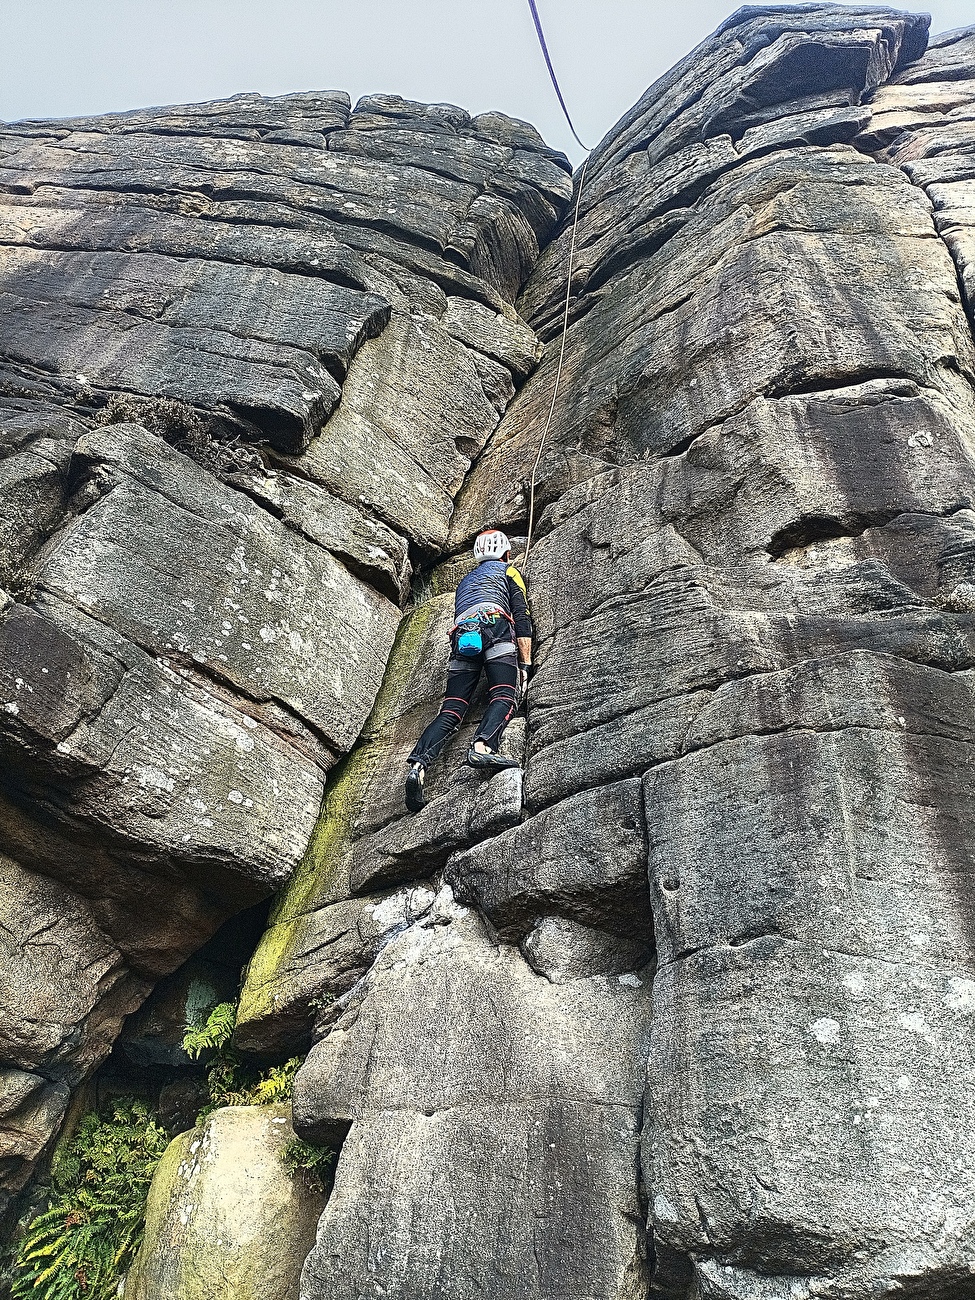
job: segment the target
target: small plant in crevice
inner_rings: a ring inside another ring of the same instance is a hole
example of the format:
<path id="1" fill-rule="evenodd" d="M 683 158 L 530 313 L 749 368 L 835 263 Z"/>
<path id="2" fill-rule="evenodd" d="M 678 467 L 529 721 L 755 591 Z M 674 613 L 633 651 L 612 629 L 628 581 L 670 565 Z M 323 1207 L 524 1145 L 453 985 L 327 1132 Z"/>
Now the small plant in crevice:
<path id="1" fill-rule="evenodd" d="M 260 1071 L 245 1061 L 231 1044 L 236 1021 L 236 1004 L 223 1002 L 215 1007 L 195 1024 L 188 1026 L 182 1041 L 183 1049 L 195 1060 L 209 1052 L 207 1064 L 207 1085 L 211 1101 L 198 1118 L 198 1123 L 213 1110 L 222 1106 L 271 1104 L 290 1100 L 295 1075 L 302 1062 L 302 1057 L 291 1058 L 283 1064 Z"/>
<path id="2" fill-rule="evenodd" d="M 239 435 L 228 435 L 218 418 L 204 414 L 189 404 L 172 398 L 142 396 L 125 392 L 113 394 L 95 417 L 94 424 L 98 426 L 129 422 L 138 424 L 159 437 L 215 475 L 230 473 L 264 473 L 264 461 L 257 450 L 243 442 Z"/>
<path id="3" fill-rule="evenodd" d="M 296 1057 L 262 1072 L 245 1061 L 232 1045 L 232 1037 L 236 1022 L 236 1004 L 220 1003 L 194 1024 L 187 1026 L 182 1042 L 183 1048 L 190 1057 L 197 1060 L 207 1054 L 207 1085 L 210 1101 L 197 1118 L 199 1124 L 211 1111 L 224 1106 L 261 1105 L 286 1101 L 291 1098 L 294 1077 L 301 1063 L 301 1057 Z"/>
<path id="4" fill-rule="evenodd" d="M 310 1144 L 296 1137 L 285 1148 L 283 1154 L 284 1163 L 291 1172 L 301 1174 L 310 1189 L 320 1193 L 326 1191 L 328 1175 L 335 1160 L 335 1152 L 329 1148 Z"/>
<path id="5" fill-rule="evenodd" d="M 236 1004 L 227 1002 L 216 1005 L 204 1016 L 192 1024 L 186 1026 L 182 1042 L 182 1048 L 192 1059 L 198 1060 L 205 1051 L 220 1052 L 228 1047 L 236 1024 Z"/>
<path id="6" fill-rule="evenodd" d="M 210 1101 L 197 1118 L 198 1125 L 213 1111 L 224 1106 L 268 1105 L 291 1100 L 295 1075 L 302 1062 L 302 1057 L 293 1057 L 281 1065 L 259 1071 L 245 1062 L 232 1046 L 232 1037 L 236 1022 L 236 1004 L 222 1002 L 186 1030 L 182 1042 L 184 1050 L 195 1060 L 208 1053 L 207 1084 Z M 304 1171 L 309 1186 L 316 1190 L 323 1190 L 326 1171 L 335 1157 L 330 1148 L 318 1147 L 295 1138 L 283 1152 L 284 1162 L 292 1172 Z"/>
<path id="7" fill-rule="evenodd" d="M 107 1300 L 116 1294 L 119 1280 L 129 1266 L 142 1240 L 146 1200 L 155 1168 L 170 1141 L 166 1131 L 158 1125 L 147 1103 L 133 1098 L 117 1098 L 108 1108 L 86 1114 L 72 1137 L 56 1152 L 47 1186 L 48 1208 L 30 1223 L 17 1246 L 12 1300 Z"/>

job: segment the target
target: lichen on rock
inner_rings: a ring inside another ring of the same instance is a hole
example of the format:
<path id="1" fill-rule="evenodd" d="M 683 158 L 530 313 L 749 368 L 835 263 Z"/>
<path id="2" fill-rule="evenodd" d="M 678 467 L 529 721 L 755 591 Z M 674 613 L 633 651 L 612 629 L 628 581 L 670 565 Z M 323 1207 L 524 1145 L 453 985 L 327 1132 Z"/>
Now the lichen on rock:
<path id="1" fill-rule="evenodd" d="M 215 1296 L 236 1300 L 297 1300 L 299 1274 L 325 1199 L 286 1163 L 287 1147 L 295 1141 L 288 1105 L 229 1107 L 214 1111 L 201 1126 L 175 1139 L 168 1147 L 155 1173 L 147 1204 L 145 1238 L 126 1280 L 124 1294 L 127 1300 L 214 1300 Z"/>

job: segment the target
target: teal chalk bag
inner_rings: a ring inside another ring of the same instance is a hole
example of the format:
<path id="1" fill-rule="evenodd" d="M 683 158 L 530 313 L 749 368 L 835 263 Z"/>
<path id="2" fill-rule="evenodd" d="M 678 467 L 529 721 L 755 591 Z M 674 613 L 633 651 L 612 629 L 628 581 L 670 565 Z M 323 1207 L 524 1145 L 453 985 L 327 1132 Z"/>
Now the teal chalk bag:
<path id="1" fill-rule="evenodd" d="M 482 652 L 483 644 L 481 633 L 476 625 L 467 625 L 460 631 L 457 642 L 457 650 L 461 656 L 473 658 L 477 656 Z"/>

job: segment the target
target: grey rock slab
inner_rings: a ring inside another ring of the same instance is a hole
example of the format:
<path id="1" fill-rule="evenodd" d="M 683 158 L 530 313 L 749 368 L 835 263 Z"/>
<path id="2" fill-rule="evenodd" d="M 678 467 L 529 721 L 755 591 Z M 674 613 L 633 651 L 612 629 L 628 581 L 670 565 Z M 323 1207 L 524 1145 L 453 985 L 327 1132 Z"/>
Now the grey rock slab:
<path id="1" fill-rule="evenodd" d="M 195 258 L 269 268 L 379 292 L 376 274 L 360 255 L 327 235 L 257 224 L 239 225 L 145 206 L 145 196 L 121 195 L 73 192 L 55 189 L 38 196 L 6 195 L 0 206 L 0 243 L 75 251 L 145 253 L 174 258 Z"/>
<path id="2" fill-rule="evenodd" d="M 699 201 L 687 222 L 664 244 L 618 274 L 585 302 L 586 311 L 571 325 L 548 455 L 563 446 L 610 462 L 676 454 L 696 436 L 738 412 L 759 394 L 772 398 L 891 377 L 951 390 L 955 366 L 968 375 L 973 365 L 971 336 L 958 295 L 957 272 L 937 234 L 927 199 L 898 170 L 869 163 L 853 150 L 801 150 L 744 163 Z M 461 493 L 451 531 L 459 542 L 487 516 L 507 523 L 524 517 L 526 505 L 518 486 L 527 482 L 551 399 L 559 351 L 553 340 L 531 384 L 513 405 L 480 465 Z"/>
<path id="3" fill-rule="evenodd" d="M 269 268 L 236 266 L 230 263 L 190 258 L 177 259 L 144 252 L 78 254 L 9 246 L 0 256 L 0 277 L 7 293 L 45 302 L 56 294 L 56 301 L 69 307 L 125 314 L 174 329 L 197 329 L 301 350 L 328 363 L 340 378 L 363 339 L 379 333 L 388 321 L 389 305 L 382 296 L 340 286 L 310 275 L 290 276 Z M 22 336 L 19 346 L 26 356 L 28 344 Z M 97 370 L 97 354 L 88 367 Z M 108 318 L 102 328 L 111 330 Z"/>
<path id="4" fill-rule="evenodd" d="M 799 725 L 789 733 L 728 739 L 653 770 L 646 776 L 654 916 L 661 963 L 716 945 L 740 946 L 766 933 L 803 942 L 811 926 L 827 945 L 882 958 L 893 941 L 900 951 L 924 950 L 918 959 L 963 964 L 970 959 L 967 947 L 968 919 L 965 886 L 949 870 L 924 864 L 963 856 L 965 790 L 971 778 L 970 742 L 907 732 L 906 726 L 888 730 L 851 727 L 820 733 Z M 717 846 L 708 855 L 707 890 L 721 889 L 721 912 L 699 892 L 700 875 L 688 866 L 687 853 L 706 861 L 700 830 Z M 767 848 L 761 882 L 746 876 L 743 863 L 761 842 Z M 831 793 L 815 765 L 820 762 L 841 776 Z M 829 831 L 844 814 L 850 824 L 846 839 Z M 876 774 L 879 755 L 884 754 L 883 780 Z M 673 781 L 682 781 L 683 796 L 676 794 Z"/>
<path id="5" fill-rule="evenodd" d="M 397 313 L 380 337 L 362 346 L 344 381 L 341 404 L 301 459 L 301 471 L 338 496 L 362 505 L 429 551 L 445 543 L 454 498 L 473 460 L 497 425 L 498 413 L 487 395 L 471 353 L 449 335 L 438 320 L 423 313 Z"/>
<path id="6" fill-rule="evenodd" d="M 353 898 L 319 908 L 298 917 L 273 921 L 247 968 L 234 1042 L 242 1051 L 285 1055 L 303 1045 L 313 1021 L 327 1023 L 341 1012 L 343 995 L 354 989 L 389 941 L 424 915 L 435 901 L 435 891 L 426 884 L 411 884 L 389 892 Z"/>
<path id="7" fill-rule="evenodd" d="M 1 856 L 3 918 L 0 973 L 0 1061 L 29 1073 L 42 1072 L 74 1085 L 107 1054 L 124 1017 L 138 1006 L 148 989 L 144 982 L 132 976 L 116 947 L 94 922 L 84 902 L 58 883 L 27 871 L 12 859 Z"/>
<path id="8" fill-rule="evenodd" d="M 684 454 L 669 461 L 661 495 L 661 512 L 702 556 L 713 562 L 726 562 L 754 548 L 776 556 L 815 537 L 861 533 L 866 526 L 911 513 L 943 515 L 969 507 L 975 493 L 975 464 L 970 451 L 975 411 L 968 384 L 954 386 L 943 396 L 904 381 L 877 380 L 800 397 L 759 398 L 716 429 L 704 432 Z"/>
<path id="9" fill-rule="evenodd" d="M 538 363 L 541 347 L 534 333 L 521 322 L 512 320 L 501 314 L 493 314 L 481 304 L 454 297 L 448 299 L 446 311 L 441 323 L 453 337 L 506 366 L 517 379 L 524 380 L 530 375 Z"/>
<path id="10" fill-rule="evenodd" d="M 412 118 L 399 120 L 382 115 L 373 116 L 357 108 L 350 121 L 348 130 L 331 133 L 328 142 L 329 149 L 355 157 L 372 159 L 381 162 L 420 167 L 470 185 L 479 185 L 491 170 L 504 166 L 509 156 L 507 149 L 461 134 L 430 128 L 429 122 Z"/>
<path id="11" fill-rule="evenodd" d="M 0 1072 L 0 1215 L 5 1215 L 13 1199 L 27 1183 L 34 1163 L 46 1150 L 62 1121 L 69 1098 L 69 1090 L 65 1084 L 51 1083 L 41 1075 L 3 1068 Z"/>
<path id="12" fill-rule="evenodd" d="M 852 141 L 871 122 L 872 114 L 870 106 L 848 108 L 825 108 L 781 116 L 768 123 L 748 128 L 736 146 L 742 155 L 775 147 L 794 147 L 804 144 L 828 146 Z"/>
<path id="13" fill-rule="evenodd" d="M 184 875 L 153 853 L 119 852 L 119 846 L 100 828 L 86 827 L 82 818 L 66 819 L 62 809 L 52 806 L 43 787 L 33 786 L 24 778 L 26 789 L 0 790 L 0 851 L 23 868 L 63 887 L 83 902 L 95 927 L 110 940 L 132 970 L 149 983 L 169 973 L 210 938 L 229 913 L 267 893 L 238 874 L 222 877 L 219 866 L 208 863 L 208 874 L 215 887 L 212 896 L 190 885 Z"/>
<path id="14" fill-rule="evenodd" d="M 621 1107 L 608 1108 L 554 1098 L 450 1108 L 427 1114 L 410 1110 L 373 1113 L 355 1125 L 344 1143 L 335 1185 L 302 1276 L 301 1300 L 355 1300 L 376 1279 L 395 1300 L 420 1300 L 448 1284 L 456 1295 L 518 1296 L 530 1300 L 635 1300 L 646 1294 L 647 1270 L 640 1230 L 633 1226 L 641 1214 L 629 1171 L 638 1136 L 632 1115 Z M 397 1194 L 376 1195 L 388 1187 Z"/>
<path id="15" fill-rule="evenodd" d="M 399 619 L 398 610 L 320 547 L 306 542 L 244 496 L 217 484 L 190 460 L 135 426 L 110 426 L 82 438 L 76 452 L 108 489 L 54 539 L 38 567 L 37 580 L 45 589 L 122 632 L 145 649 L 200 666 L 216 678 L 258 700 L 276 702 L 321 733 L 334 750 L 346 749 L 361 729 L 380 680 Z"/>
<path id="16" fill-rule="evenodd" d="M 329 137 L 288 126 L 279 131 L 196 131 L 175 132 L 144 130 L 105 131 L 99 122 L 78 122 L 74 131 L 44 138 L 12 137 L 18 148 L 6 153 L 4 173 L 13 188 L 35 192 L 44 186 L 164 195 L 178 185 L 185 193 L 206 195 L 205 204 L 240 201 L 281 207 L 284 216 L 320 218 L 346 228 L 345 242 L 363 248 L 402 245 L 425 249 L 441 254 L 449 249 L 475 277 L 482 276 L 510 299 L 517 292 L 538 254 L 538 241 L 550 232 L 569 187 L 562 170 L 546 150 L 502 148 L 484 138 L 463 138 L 445 119 L 396 117 L 356 112 L 349 123 L 353 129 Z M 403 148 L 403 134 L 413 138 L 413 148 Z M 273 101 L 265 101 L 265 110 L 273 114 Z"/>
<path id="17" fill-rule="evenodd" d="M 579 794 L 452 858 L 446 874 L 460 900 L 477 907 L 507 941 L 521 940 L 540 915 L 560 915 L 585 925 L 629 937 L 645 938 L 649 930 L 649 898 L 646 892 L 646 841 L 639 781 L 630 781 Z"/>
<path id="18" fill-rule="evenodd" d="M 641 971 L 652 961 L 653 949 L 650 943 L 617 935 L 558 916 L 543 916 L 538 919 L 519 944 L 520 950 L 533 969 L 554 983 L 558 984 L 595 975 L 631 975 L 629 982 L 632 987 L 638 987 L 636 972 Z"/>
<path id="19" fill-rule="evenodd" d="M 63 518 L 69 493 L 68 471 L 71 455 L 70 443 L 38 438 L 27 448 L 0 460 L 0 584 L 8 588 L 17 582 L 30 559 Z"/>
<path id="20" fill-rule="evenodd" d="M 759 102 L 767 104 L 792 99 L 810 90 L 821 91 L 824 82 L 842 85 L 876 71 L 878 62 L 885 65 L 888 73 L 918 57 L 925 49 L 929 19 L 885 7 L 792 5 L 788 6 L 745 6 L 735 12 L 720 28 L 652 85 L 593 153 L 594 177 L 630 152 L 654 140 L 687 105 L 694 109 L 704 92 L 728 79 L 736 86 L 749 79 L 761 92 Z M 838 33 L 850 37 L 848 52 L 837 41 L 833 58 L 817 69 L 816 37 L 828 39 Z M 796 45 L 802 50 L 803 41 L 810 56 L 804 68 L 802 55 L 790 68 L 789 56 L 795 57 Z M 743 116 L 754 112 L 755 102 L 742 104 Z M 756 55 L 764 55 L 755 71 L 747 66 Z"/>
<path id="21" fill-rule="evenodd" d="M 710 698 L 710 692 L 706 690 L 684 696 L 670 697 L 613 718 L 562 739 L 549 738 L 548 743 L 530 751 L 526 767 L 524 785 L 526 811 L 533 812 L 586 789 L 599 787 L 639 773 L 679 754 L 689 725 L 704 702 Z"/>
<path id="22" fill-rule="evenodd" d="M 659 768 L 645 778 L 659 966 L 654 988 L 661 1050 L 651 1061 L 651 1131 L 646 1148 L 654 1230 L 663 1240 L 694 1256 L 724 1257 L 733 1243 L 738 1260 L 767 1273 L 806 1271 L 836 1277 L 820 1284 L 824 1295 L 858 1294 L 839 1285 L 851 1263 L 852 1240 L 861 1272 L 886 1249 L 930 1246 L 943 1265 L 961 1259 L 971 1226 L 964 1204 L 973 1175 L 966 1153 L 973 1116 L 962 1079 L 970 1069 L 965 1031 L 972 958 L 964 825 L 972 765 L 970 744 L 898 730 L 880 734 L 854 727 L 822 735 L 810 730 L 720 743 Z M 897 1275 L 889 1260 L 886 1286 Z M 919 1183 L 919 1165 L 933 1171 Z M 882 1159 L 884 1179 L 871 1173 Z"/>
<path id="23" fill-rule="evenodd" d="M 315 759 L 267 725 L 246 714 L 187 672 L 148 655 L 99 624 L 54 600 L 31 610 L 11 603 L 0 622 L 0 697 L 4 751 L 35 790 L 54 780 L 61 792 L 59 816 L 97 836 L 111 835 L 127 854 L 157 854 L 238 906 L 254 901 L 284 880 L 300 858 L 319 811 L 323 781 Z M 134 875 L 131 890 L 137 895 L 144 887 Z M 166 929 L 157 921 L 161 941 Z M 84 879 L 84 858 L 77 864 Z"/>
<path id="24" fill-rule="evenodd" d="M 632 1164 L 639 1121 L 635 1106 L 643 1070 L 646 988 L 600 977 L 559 986 L 537 976 L 513 948 L 492 946 L 475 918 L 452 903 L 447 890 L 431 913 L 387 944 L 347 1012 L 312 1050 L 296 1081 L 295 1124 L 307 1136 L 344 1135 L 333 1192 L 303 1274 L 302 1297 L 357 1297 L 369 1278 L 402 1300 L 433 1294 L 448 1281 L 455 1293 L 557 1297 L 636 1297 L 645 1292 L 646 1277 Z"/>
<path id="25" fill-rule="evenodd" d="M 975 71 L 975 28 L 964 27 L 932 36 L 922 58 L 900 72 L 897 78 L 898 83 L 909 85 L 970 78 Z"/>
<path id="26" fill-rule="evenodd" d="M 398 603 L 406 597 L 412 572 L 405 539 L 367 513 L 352 506 L 308 480 L 283 472 L 272 472 L 264 475 L 228 475 L 227 481 L 268 508 L 294 530 L 325 548 L 383 594 Z"/>
<path id="27" fill-rule="evenodd" d="M 400 818 L 389 826 L 355 841 L 350 853 L 348 868 L 350 889 L 355 892 L 433 872 L 443 867 L 452 852 L 473 840 L 494 835 L 518 821 L 521 813 L 521 772 L 515 768 L 497 773 L 488 781 L 475 772 L 463 772 L 451 783 L 447 797 L 431 799 L 419 815 Z M 402 774 L 405 770 L 405 758 L 395 793 L 402 800 Z"/>
<path id="28" fill-rule="evenodd" d="M 741 737 L 791 732 L 838 732 L 850 729 L 890 733 L 893 737 L 910 736 L 944 739 L 969 744 L 974 738 L 971 715 L 973 680 L 971 673 L 961 672 L 948 675 L 935 668 L 908 663 L 896 656 L 860 650 L 816 659 L 805 659 L 781 672 L 726 683 L 711 694 L 699 697 L 694 718 L 684 733 L 682 753 L 688 753 Z"/>
<path id="29" fill-rule="evenodd" d="M 362 339 L 379 332 L 389 317 L 387 301 L 309 277 L 219 263 L 156 257 L 148 254 L 74 254 L 10 247 L 0 250 L 0 345 L 6 354 L 33 368 L 83 375 L 82 381 L 101 389 L 123 388 L 148 395 L 175 398 L 208 408 L 223 407 L 252 421 L 271 442 L 288 451 L 299 451 L 336 406 L 341 391 L 332 370 L 341 375 Z"/>
<path id="30" fill-rule="evenodd" d="M 294 1138 L 288 1105 L 219 1108 L 199 1128 L 180 1135 L 167 1149 L 155 1173 L 147 1202 L 145 1238 L 125 1282 L 124 1294 L 131 1300 L 208 1300 L 221 1292 L 245 1300 L 296 1300 L 299 1275 L 326 1198 L 285 1165 L 285 1151 Z"/>
<path id="31" fill-rule="evenodd" d="M 168 190 L 177 185 L 212 191 L 217 198 L 243 196 L 279 202 L 346 222 L 374 223 L 381 212 L 390 231 L 442 252 L 464 218 L 478 187 L 453 181 L 422 169 L 259 140 L 221 139 L 204 135 L 193 139 L 191 148 L 179 136 L 127 134 L 112 135 L 80 129 L 58 143 L 28 143 L 0 169 L 4 180 L 17 169 L 28 172 L 30 187 L 60 185 L 118 189 Z"/>
<path id="32" fill-rule="evenodd" d="M 295 127 L 325 131 L 345 126 L 352 103 L 346 91 L 294 93 L 266 98 L 253 92 L 235 95 L 228 98 L 185 105 L 142 108 L 127 112 L 68 119 L 64 125 L 85 126 L 103 133 L 126 133 L 149 129 L 165 134 L 195 133 L 234 134 L 239 131 L 247 131 L 247 138 L 255 138 L 261 132 L 278 128 L 285 120 Z M 18 132 L 34 126 L 39 132 L 57 134 L 62 123 L 15 123 L 13 129 Z"/>
<path id="33" fill-rule="evenodd" d="M 970 373 L 973 359 L 971 336 L 960 314 L 953 266 L 939 241 L 881 237 L 820 234 L 810 237 L 789 231 L 745 244 L 722 265 L 708 289 L 668 321 L 666 337 L 658 341 L 655 376 L 647 385 L 637 382 L 637 392 L 616 424 L 616 435 L 652 455 L 670 452 L 694 435 L 734 413 L 755 390 L 785 395 L 798 387 L 842 385 L 885 372 L 926 384 L 932 369 L 949 362 Z M 844 296 L 842 285 L 856 278 L 857 292 L 842 306 L 835 300 L 830 325 L 815 320 L 822 300 L 783 269 L 803 266 L 822 257 L 829 266 L 827 277 L 836 284 L 840 301 Z M 727 370 L 725 349 L 735 339 L 740 372 Z M 762 354 L 752 353 L 749 338 L 762 338 Z M 894 309 L 892 299 L 904 291 L 903 305 Z M 737 375 L 748 375 L 748 394 Z M 744 325 L 746 314 L 752 323 L 746 336 Z M 763 330 L 755 332 L 755 320 L 763 320 Z"/>
<path id="34" fill-rule="evenodd" d="M 571 172 L 571 166 L 564 154 L 556 152 L 548 147 L 536 128 L 527 122 L 497 111 L 489 111 L 471 118 L 470 128 L 480 136 L 510 147 L 528 149 L 542 154 L 558 162 L 564 171 Z"/>

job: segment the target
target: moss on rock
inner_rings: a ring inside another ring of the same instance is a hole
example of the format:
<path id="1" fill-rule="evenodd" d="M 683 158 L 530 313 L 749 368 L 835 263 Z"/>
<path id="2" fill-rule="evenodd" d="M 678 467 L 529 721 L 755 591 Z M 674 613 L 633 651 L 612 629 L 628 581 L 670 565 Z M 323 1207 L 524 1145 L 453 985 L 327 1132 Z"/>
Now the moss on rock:
<path id="1" fill-rule="evenodd" d="M 125 1285 L 124 1300 L 296 1300 L 302 1264 L 313 1243 L 317 1224 L 326 1196 L 289 1165 L 288 1152 L 295 1140 L 289 1105 L 255 1107 L 228 1107 L 212 1112 L 203 1125 L 174 1139 L 157 1167 L 147 1203 L 145 1238 Z"/>

